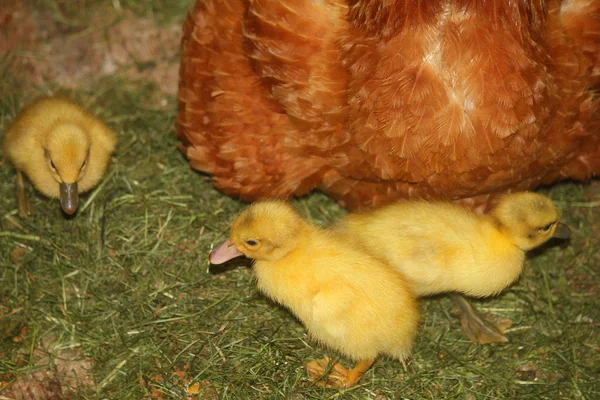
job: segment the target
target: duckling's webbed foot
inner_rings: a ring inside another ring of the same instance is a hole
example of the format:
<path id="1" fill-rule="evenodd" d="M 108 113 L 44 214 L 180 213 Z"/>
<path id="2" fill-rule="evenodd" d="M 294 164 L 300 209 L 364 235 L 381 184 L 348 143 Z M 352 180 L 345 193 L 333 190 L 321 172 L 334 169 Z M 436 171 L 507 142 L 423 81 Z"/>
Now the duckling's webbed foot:
<path id="1" fill-rule="evenodd" d="M 349 370 L 335 360 L 331 364 L 330 359 L 326 357 L 325 358 L 309 362 L 306 366 L 308 376 L 310 381 L 316 385 L 321 387 L 334 388 L 349 388 L 357 383 L 374 362 L 374 360 L 367 360 L 359 362 L 353 369 Z"/>
<path id="2" fill-rule="evenodd" d="M 24 175 L 21 171 L 17 171 L 15 180 L 16 184 L 16 192 L 18 212 L 21 218 L 25 218 L 32 214 L 33 210 L 33 207 L 27 197 L 26 186 Z"/>
<path id="3" fill-rule="evenodd" d="M 319 360 L 313 360 L 306 365 L 307 374 L 310 381 L 316 385 L 322 387 L 340 387 L 342 386 L 341 382 L 347 378 L 348 370 L 336 361 L 331 362 L 330 358 L 326 357 Z"/>
<path id="4" fill-rule="evenodd" d="M 457 307 L 459 308 L 462 328 L 470 339 L 474 342 L 479 344 L 498 343 L 503 343 L 508 342 L 508 338 L 504 335 L 504 331 L 511 325 L 511 321 L 504 320 L 497 324 L 494 324 L 481 317 L 469 302 L 462 296 L 458 294 L 450 294 L 451 298 Z"/>

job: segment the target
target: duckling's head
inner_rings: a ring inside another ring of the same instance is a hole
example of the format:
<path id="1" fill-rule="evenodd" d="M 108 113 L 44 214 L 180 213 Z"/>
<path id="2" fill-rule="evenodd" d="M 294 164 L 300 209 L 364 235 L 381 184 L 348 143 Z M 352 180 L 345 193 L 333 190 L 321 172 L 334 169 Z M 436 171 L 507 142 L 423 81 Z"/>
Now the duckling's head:
<path id="1" fill-rule="evenodd" d="M 244 210 L 235 220 L 231 227 L 229 240 L 210 253 L 209 261 L 214 264 L 221 264 L 235 257 L 243 255 L 249 258 L 260 261 L 277 261 L 296 248 L 302 228 L 306 225 L 304 221 L 288 203 L 281 201 L 262 201 L 253 204 Z"/>
<path id="2" fill-rule="evenodd" d="M 546 196 L 531 192 L 522 192 L 507 195 L 501 199 L 498 205 L 491 213 L 492 217 L 502 231 L 510 235 L 518 247 L 525 251 L 530 250 L 544 243 L 553 237 L 568 239 L 571 233 L 567 226 L 559 222 L 559 215 L 552 201 Z"/>
<path id="3" fill-rule="evenodd" d="M 59 185 L 60 202 L 63 210 L 68 214 L 72 214 L 77 210 L 78 204 L 78 182 L 84 176 L 90 153 L 91 140 L 85 130 L 76 124 L 68 123 L 60 123 L 50 129 L 43 144 L 46 161 L 53 178 Z"/>

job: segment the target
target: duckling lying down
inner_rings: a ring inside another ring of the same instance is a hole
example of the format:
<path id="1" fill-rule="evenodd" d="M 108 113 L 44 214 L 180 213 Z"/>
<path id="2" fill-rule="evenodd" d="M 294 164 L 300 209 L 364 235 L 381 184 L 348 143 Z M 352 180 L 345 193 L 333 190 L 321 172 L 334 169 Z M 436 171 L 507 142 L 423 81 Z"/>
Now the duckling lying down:
<path id="1" fill-rule="evenodd" d="M 210 254 L 209 259 L 212 264 L 219 264 L 237 256 L 244 255 L 254 260 L 254 270 L 259 290 L 275 301 L 290 309 L 305 326 L 312 337 L 323 344 L 356 361 L 357 365 L 350 371 L 335 363 L 326 386 L 350 387 L 359 380 L 380 354 L 386 354 L 402 361 L 409 355 L 417 330 L 419 314 L 416 301 L 402 276 L 389 266 L 361 250 L 344 233 L 327 231 L 305 222 L 287 203 L 274 201 L 255 203 L 242 212 L 233 223 L 228 240 Z M 316 380 L 325 372 L 328 359 L 310 362 L 307 367 L 310 378 Z"/>
<path id="2" fill-rule="evenodd" d="M 68 214 L 73 214 L 78 208 L 78 194 L 89 190 L 98 184 L 105 172 L 116 143 L 116 135 L 102 122 L 69 100 L 56 97 L 42 98 L 26 108 L 20 113 L 4 135 L 4 151 L 16 169 L 17 202 L 20 216 L 24 217 L 32 212 L 32 207 L 26 197 L 24 174 L 42 194 L 52 198 L 59 198 L 63 210 Z"/>
<path id="3" fill-rule="evenodd" d="M 568 238 L 570 233 L 566 225 L 560 223 L 558 214 L 551 200 L 540 194 L 529 192 L 506 195 L 489 215 L 480 216 L 456 204 L 440 202 L 410 201 L 397 203 L 377 209 L 347 215 L 334 225 L 334 229 L 348 234 L 358 240 L 373 254 L 388 262 L 404 274 L 416 296 L 424 296 L 448 292 L 453 293 L 452 297 L 461 310 L 463 327 L 470 338 L 477 343 L 502 342 L 508 341 L 501 330 L 480 319 L 466 300 L 456 293 L 477 297 L 486 297 L 498 294 L 518 279 L 523 269 L 526 252 L 544 243 L 553 237 Z"/>

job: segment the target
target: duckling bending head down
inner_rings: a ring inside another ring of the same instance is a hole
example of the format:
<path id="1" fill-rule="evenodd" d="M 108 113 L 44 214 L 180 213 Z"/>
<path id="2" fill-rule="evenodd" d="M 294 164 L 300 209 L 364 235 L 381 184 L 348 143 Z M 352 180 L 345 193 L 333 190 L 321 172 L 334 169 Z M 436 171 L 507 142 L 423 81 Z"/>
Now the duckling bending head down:
<path id="1" fill-rule="evenodd" d="M 488 297 L 500 293 L 517 280 L 523 270 L 525 252 L 541 245 L 553 237 L 568 238 L 569 232 L 567 226 L 559 222 L 559 215 L 553 203 L 548 197 L 530 191 L 505 195 L 489 215 L 478 215 L 459 205 L 443 202 L 409 201 L 396 203 L 377 209 L 347 215 L 335 224 L 335 229 L 350 235 L 360 242 L 373 254 L 390 263 L 404 275 L 417 297 L 449 292 L 462 311 L 462 326 L 472 340 L 479 343 L 500 342 L 508 341 L 502 330 L 481 319 L 467 302 L 458 293 L 476 297 Z"/>
<path id="2" fill-rule="evenodd" d="M 39 100 L 22 111 L 5 133 L 3 146 L 5 153 L 17 169 L 17 201 L 20 215 L 25 216 L 31 213 L 31 206 L 26 197 L 24 174 L 41 193 L 48 197 L 59 198 L 62 209 L 68 214 L 72 214 L 78 209 L 78 194 L 89 190 L 98 184 L 106 170 L 117 140 L 115 133 L 101 121 L 88 113 L 70 100 L 57 97 L 47 97 Z"/>
<path id="3" fill-rule="evenodd" d="M 520 192 L 505 195 L 490 214 L 490 218 L 507 239 L 523 251 L 529 251 L 545 243 L 552 238 L 565 239 L 570 238 L 570 230 L 566 224 L 559 222 L 559 214 L 552 200 L 546 196 L 533 192 Z"/>
<path id="4" fill-rule="evenodd" d="M 259 290 L 275 301 L 290 309 L 305 326 L 313 338 L 357 362 L 355 368 L 348 370 L 335 362 L 326 385 L 332 387 L 350 387 L 359 380 L 380 354 L 386 354 L 402 361 L 409 355 L 417 331 L 419 314 L 416 301 L 401 274 L 361 249 L 342 233 L 323 230 L 303 220 L 287 203 L 276 201 L 256 202 L 241 213 L 231 226 L 230 239 L 211 252 L 209 259 L 212 264 L 219 264 L 237 256 L 244 255 L 254 260 L 254 270 Z M 313 380 L 318 380 L 327 368 L 328 359 L 307 363 L 308 376 Z"/>

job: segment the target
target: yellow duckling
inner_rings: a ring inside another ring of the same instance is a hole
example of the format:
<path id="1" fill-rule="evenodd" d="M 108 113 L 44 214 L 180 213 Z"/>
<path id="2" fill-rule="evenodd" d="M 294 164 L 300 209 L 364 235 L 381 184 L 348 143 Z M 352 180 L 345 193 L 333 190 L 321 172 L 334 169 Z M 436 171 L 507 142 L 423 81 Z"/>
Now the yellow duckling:
<path id="1" fill-rule="evenodd" d="M 361 241 L 372 254 L 388 262 L 402 272 L 417 297 L 447 292 L 456 292 L 475 297 L 484 297 L 496 295 L 515 282 L 522 272 L 526 252 L 544 243 L 553 237 L 569 238 L 569 229 L 561 223 L 556 209 L 550 198 L 530 191 L 506 195 L 489 215 L 478 215 L 458 205 L 442 202 L 409 201 L 397 203 L 373 210 L 347 215 L 334 225 L 335 229 L 349 234 Z M 507 340 L 501 331 L 487 325 L 477 317 L 471 307 L 462 297 L 456 295 L 452 298 L 457 302 L 463 313 L 463 326 L 473 341 L 483 343 Z"/>
<path id="2" fill-rule="evenodd" d="M 24 174 L 43 195 L 53 198 L 59 198 L 64 213 L 73 214 L 78 208 L 78 194 L 92 189 L 102 178 L 107 168 L 111 155 L 115 149 L 117 138 L 114 132 L 101 121 L 88 113 L 71 101 L 64 98 L 48 97 L 39 100 L 24 109 L 17 117 L 5 133 L 3 146 L 5 153 L 16 168 L 17 199 L 19 214 L 23 217 L 31 213 L 32 207 L 26 197 Z"/>
<path id="3" fill-rule="evenodd" d="M 391 267 L 353 245 L 343 233 L 327 231 L 305 222 L 287 203 L 276 201 L 256 202 L 242 212 L 233 223 L 229 239 L 210 254 L 209 259 L 212 264 L 219 264 L 237 256 L 244 255 L 254 260 L 254 270 L 259 290 L 275 301 L 290 309 L 306 327 L 314 339 L 358 362 L 350 371 L 335 362 L 326 385 L 330 387 L 349 387 L 355 384 L 374 362 L 378 355 L 386 354 L 402 361 L 409 355 L 417 331 L 419 314 L 416 302 L 402 276 Z M 328 358 L 308 363 L 307 368 L 311 380 L 319 379 L 327 367 Z"/>

